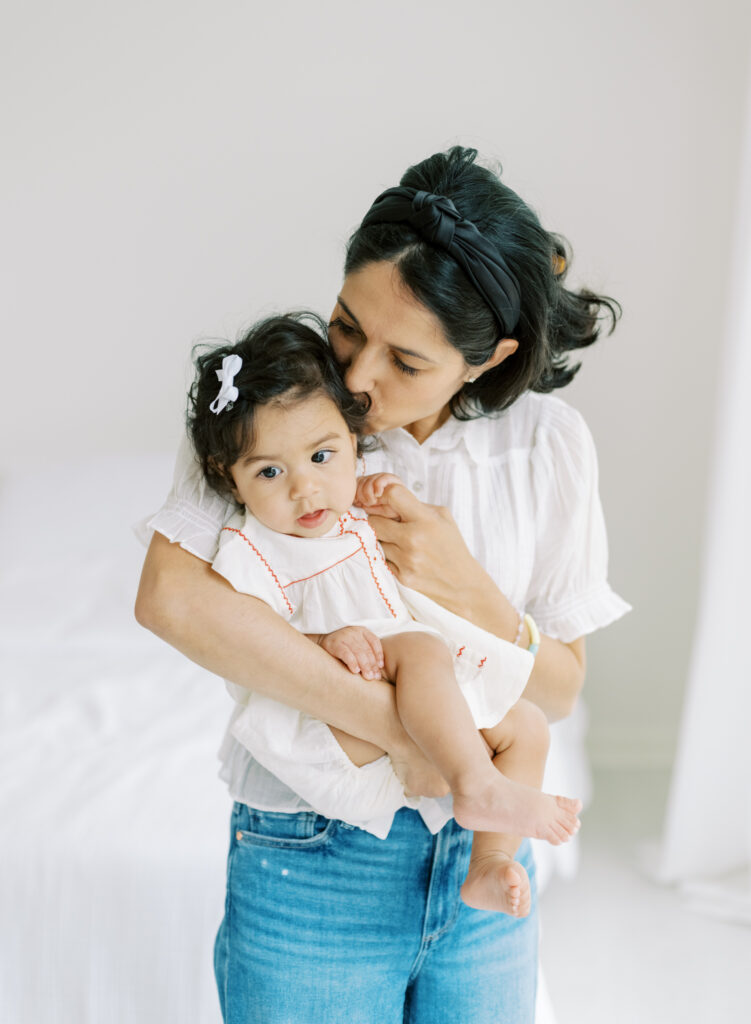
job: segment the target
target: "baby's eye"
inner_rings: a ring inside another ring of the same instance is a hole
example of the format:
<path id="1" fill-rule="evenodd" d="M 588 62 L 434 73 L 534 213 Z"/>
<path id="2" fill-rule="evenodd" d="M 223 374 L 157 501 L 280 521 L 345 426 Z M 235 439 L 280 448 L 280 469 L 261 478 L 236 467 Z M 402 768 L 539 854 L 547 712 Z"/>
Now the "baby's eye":
<path id="1" fill-rule="evenodd" d="M 322 449 L 315 452 L 312 456 L 312 460 L 314 463 L 321 464 L 328 462 L 334 454 L 333 450 L 326 449 Z"/>
<path id="2" fill-rule="evenodd" d="M 278 476 L 281 471 L 279 467 L 273 466 L 269 466 L 263 468 L 257 475 L 266 479 L 272 479 Z"/>

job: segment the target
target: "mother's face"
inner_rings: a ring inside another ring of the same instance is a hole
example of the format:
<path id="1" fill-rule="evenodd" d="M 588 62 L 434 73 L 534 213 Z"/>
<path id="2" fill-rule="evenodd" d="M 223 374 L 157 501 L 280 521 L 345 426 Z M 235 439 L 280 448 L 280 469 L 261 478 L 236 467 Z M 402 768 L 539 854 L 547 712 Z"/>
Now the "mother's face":
<path id="1" fill-rule="evenodd" d="M 405 286 L 396 267 L 387 261 L 370 264 L 346 277 L 331 318 L 329 336 L 336 356 L 344 369 L 346 386 L 354 393 L 366 393 L 372 402 L 367 428 L 374 432 L 404 426 L 421 442 L 447 418 L 449 400 L 478 369 L 466 364 L 462 354 L 448 342 L 437 317 L 417 300 Z"/>

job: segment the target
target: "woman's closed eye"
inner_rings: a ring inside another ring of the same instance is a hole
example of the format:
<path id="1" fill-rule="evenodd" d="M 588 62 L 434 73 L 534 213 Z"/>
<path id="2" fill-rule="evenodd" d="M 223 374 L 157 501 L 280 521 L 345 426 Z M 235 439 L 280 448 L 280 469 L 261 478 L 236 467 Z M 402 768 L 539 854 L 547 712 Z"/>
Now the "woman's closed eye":
<path id="1" fill-rule="evenodd" d="M 402 361 L 396 353 L 392 351 L 391 356 L 393 364 L 400 372 L 410 376 L 415 376 L 420 372 L 417 368 L 410 366 Z"/>
<path id="2" fill-rule="evenodd" d="M 342 336 L 345 343 L 353 343 L 358 338 L 363 338 L 362 330 L 338 317 L 332 320 L 328 326 Z M 416 368 L 406 363 L 401 359 L 396 351 L 392 350 L 390 354 L 391 361 L 395 368 L 405 375 L 413 377 L 417 375 L 420 371 Z"/>
<path id="3" fill-rule="evenodd" d="M 349 337 L 361 334 L 361 331 L 355 326 L 337 317 L 328 324 L 329 329 L 335 329 L 342 333 L 345 337 Z"/>

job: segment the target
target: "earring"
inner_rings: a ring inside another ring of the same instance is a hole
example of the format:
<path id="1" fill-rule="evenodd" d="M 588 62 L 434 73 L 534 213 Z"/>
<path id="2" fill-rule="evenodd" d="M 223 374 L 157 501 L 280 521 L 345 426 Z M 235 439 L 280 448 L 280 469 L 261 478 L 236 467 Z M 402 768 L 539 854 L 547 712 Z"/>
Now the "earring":
<path id="1" fill-rule="evenodd" d="M 477 378 L 473 377 L 471 377 L 467 379 L 467 383 L 469 384 L 473 384 Z"/>

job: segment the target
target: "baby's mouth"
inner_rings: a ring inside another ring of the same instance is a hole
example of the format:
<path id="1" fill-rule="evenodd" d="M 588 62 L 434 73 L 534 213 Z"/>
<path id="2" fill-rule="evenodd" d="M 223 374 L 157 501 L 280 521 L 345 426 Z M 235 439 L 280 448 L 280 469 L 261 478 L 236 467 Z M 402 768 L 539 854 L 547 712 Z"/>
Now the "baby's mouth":
<path id="1" fill-rule="evenodd" d="M 329 510 L 324 508 L 308 513 L 297 518 L 297 522 L 302 528 L 313 529 L 322 524 L 325 520 Z"/>

